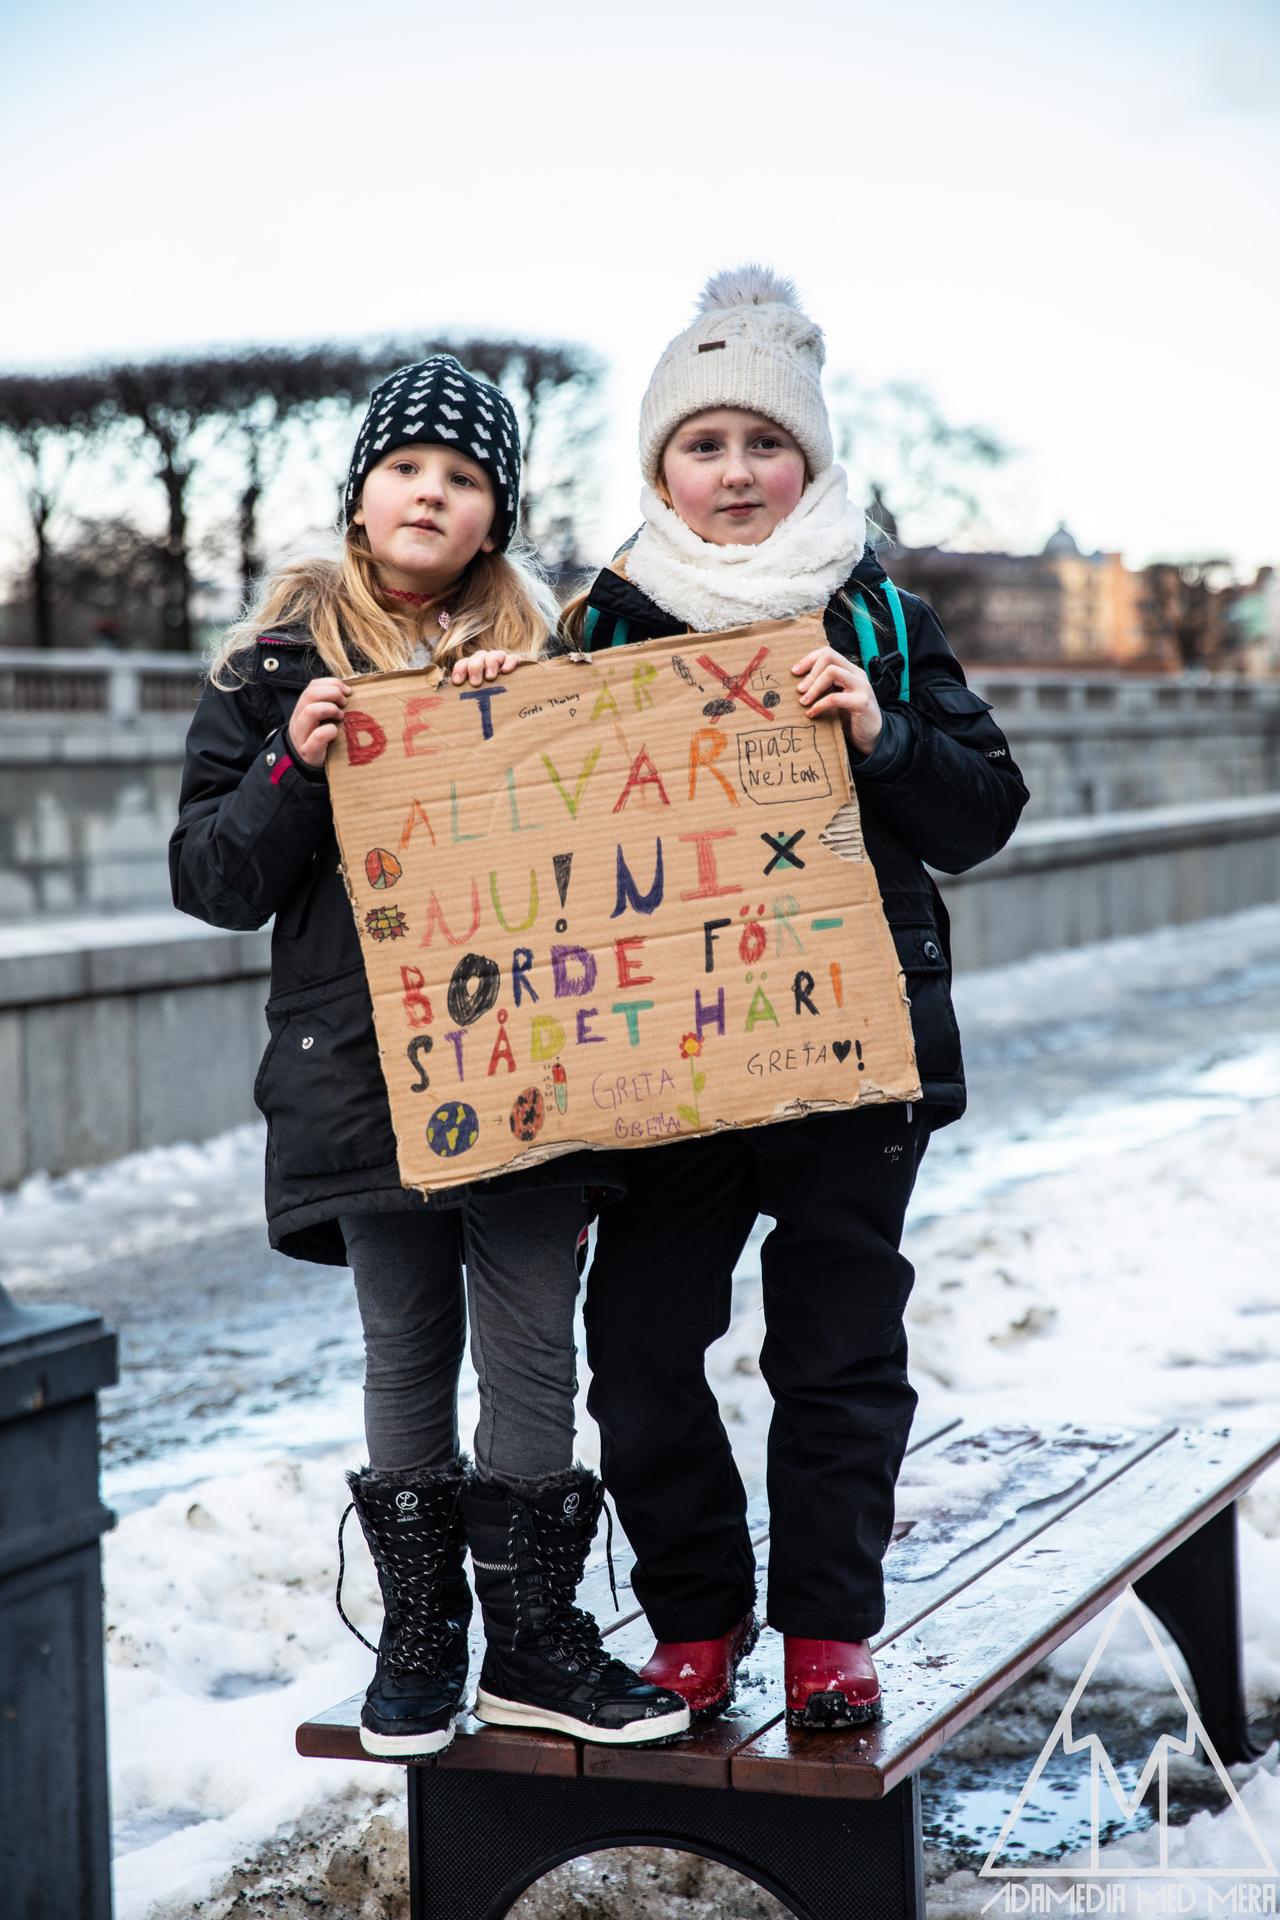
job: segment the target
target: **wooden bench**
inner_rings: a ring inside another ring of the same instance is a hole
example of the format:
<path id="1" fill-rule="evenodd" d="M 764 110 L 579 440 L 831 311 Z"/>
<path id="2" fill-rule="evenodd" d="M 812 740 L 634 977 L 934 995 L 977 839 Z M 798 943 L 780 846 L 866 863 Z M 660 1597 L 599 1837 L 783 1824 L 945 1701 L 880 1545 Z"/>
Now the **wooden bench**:
<path id="1" fill-rule="evenodd" d="M 924 1920 L 919 1769 L 947 1740 L 1130 1585 L 1176 1641 L 1189 1669 L 1206 1732 L 1224 1764 L 1257 1757 L 1244 1721 L 1234 1500 L 1280 1453 L 1280 1436 L 1251 1432 L 968 1425 L 918 1419 L 899 1485 L 900 1519 L 886 1560 L 887 1622 L 873 1643 L 884 1696 L 884 1719 L 854 1734 L 791 1732 L 785 1724 L 780 1636 L 764 1633 L 734 1713 L 663 1748 L 612 1748 L 461 1722 L 453 1746 L 437 1760 L 407 1765 L 412 1920 L 501 1920 L 522 1891 L 560 1862 L 609 1846 L 646 1845 L 684 1850 L 726 1863 L 771 1892 L 800 1920 Z M 625 1581 L 630 1557 L 616 1553 L 622 1615 L 613 1614 L 603 1567 L 588 1572 L 584 1602 L 595 1607 L 619 1656 L 638 1664 L 653 1642 Z M 359 1695 L 299 1727 L 296 1744 L 303 1755 L 368 1760 L 358 1742 Z M 946 1486 L 962 1473 L 981 1474 L 982 1501 L 947 1504 Z M 758 1496 L 750 1512 L 762 1572 L 768 1551 L 768 1510 Z"/>

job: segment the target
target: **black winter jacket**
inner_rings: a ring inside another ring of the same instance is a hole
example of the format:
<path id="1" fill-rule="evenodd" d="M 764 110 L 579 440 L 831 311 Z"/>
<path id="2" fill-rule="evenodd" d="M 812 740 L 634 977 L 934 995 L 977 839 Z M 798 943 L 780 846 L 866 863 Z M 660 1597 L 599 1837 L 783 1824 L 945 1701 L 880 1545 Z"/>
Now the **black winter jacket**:
<path id="1" fill-rule="evenodd" d="M 267 1046 L 255 1083 L 253 1099 L 268 1121 L 265 1184 L 269 1242 L 289 1255 L 325 1264 L 346 1264 L 345 1244 L 337 1215 L 365 1211 L 399 1211 L 460 1204 L 470 1190 L 458 1187 L 427 1202 L 400 1184 L 396 1144 L 378 1051 L 363 958 L 343 879 L 326 774 L 295 759 L 288 749 L 287 724 L 308 680 L 328 672 L 305 627 L 274 630 L 236 656 L 233 668 L 242 681 L 229 691 L 206 685 L 188 733 L 177 823 L 168 848 L 172 891 L 177 908 L 222 929 L 255 930 L 273 916 Z M 589 1155 L 567 1155 L 535 1168 L 485 1181 L 486 1193 L 524 1185 L 580 1186 L 592 1168 Z"/>
<path id="2" fill-rule="evenodd" d="M 871 756 L 850 756 L 866 845 L 906 980 L 923 1098 L 935 1128 L 961 1117 L 966 1099 L 960 1039 L 951 997 L 950 926 L 944 902 L 924 863 L 949 874 L 963 872 L 1000 851 L 1011 835 L 1029 795 L 987 701 L 970 688 L 933 610 L 921 599 L 902 592 L 909 665 L 908 701 L 899 698 L 904 665 L 879 588 L 887 576 L 869 546 L 845 586 L 862 589 L 879 634 L 881 651 L 868 665 L 868 675 L 885 716 L 884 732 Z M 684 628 L 611 567 L 599 573 L 589 593 L 588 651 L 683 632 Z M 840 592 L 825 610 L 826 637 L 832 648 L 862 664 L 854 627 Z"/>

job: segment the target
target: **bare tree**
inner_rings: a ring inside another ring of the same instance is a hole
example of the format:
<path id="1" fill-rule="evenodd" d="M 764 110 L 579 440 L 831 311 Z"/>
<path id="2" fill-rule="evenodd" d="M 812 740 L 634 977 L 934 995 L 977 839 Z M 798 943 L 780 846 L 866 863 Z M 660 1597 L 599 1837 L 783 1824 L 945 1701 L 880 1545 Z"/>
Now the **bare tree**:
<path id="1" fill-rule="evenodd" d="M 839 458 L 856 461 L 878 500 L 891 502 L 897 526 L 928 513 L 936 521 L 940 508 L 950 508 L 955 521 L 944 537 L 955 540 L 978 515 L 977 477 L 1008 460 L 1012 450 L 988 429 L 974 425 L 957 425 L 947 420 L 931 394 L 923 386 L 897 381 L 863 392 L 844 376 L 833 381 L 833 419 Z"/>
<path id="2" fill-rule="evenodd" d="M 1223 557 L 1206 557 L 1173 562 L 1155 562 L 1143 569 L 1143 589 L 1140 605 L 1150 651 L 1160 654 L 1172 647 L 1181 670 L 1206 669 L 1218 664 L 1230 644 L 1226 616 L 1230 598 L 1221 590 L 1229 579 L 1231 563 Z"/>
<path id="3" fill-rule="evenodd" d="M 166 552 L 164 542 L 144 533 L 126 519 L 112 516 L 80 520 L 72 534 L 61 541 L 53 562 L 60 640 L 65 645 L 101 644 L 160 651 L 167 643 Z"/>
<path id="4" fill-rule="evenodd" d="M 29 518 L 32 547 L 28 584 L 34 643 L 41 648 L 52 648 L 56 642 L 51 525 L 75 463 L 101 429 L 102 385 L 90 375 L 74 373 L 49 375 L 19 374 L 0 376 L 0 428 L 8 443 Z"/>
<path id="5" fill-rule="evenodd" d="M 136 437 L 137 448 L 163 488 L 168 516 L 164 546 L 164 636 L 166 646 L 190 652 L 194 647 L 190 608 L 189 491 L 197 464 L 196 438 L 202 426 L 220 414 L 227 395 L 228 359 L 214 357 L 117 364 L 103 373 L 108 407 L 123 431 Z"/>
<path id="6" fill-rule="evenodd" d="M 236 506 L 235 540 L 242 598 L 248 602 L 262 565 L 258 519 L 264 494 L 278 476 L 292 445 L 291 427 L 307 427 L 334 404 L 356 407 L 368 391 L 369 377 L 366 352 L 352 347 L 322 346 L 298 350 L 258 349 L 227 363 L 227 377 L 220 407 L 223 441 L 237 447 L 242 467 Z"/>
<path id="7" fill-rule="evenodd" d="M 97 548 L 82 528 L 76 539 L 75 591 L 84 596 L 84 562 L 99 552 L 110 581 L 133 580 L 160 555 L 163 645 L 188 651 L 193 647 L 191 517 L 197 488 L 205 504 L 215 496 L 217 459 L 231 450 L 237 468 L 231 538 L 246 599 L 261 565 L 259 521 L 263 496 L 285 466 L 295 427 L 313 424 L 336 405 L 359 415 L 373 386 L 395 367 L 444 350 L 509 393 L 521 422 L 525 467 L 521 524 L 554 562 L 573 558 L 578 516 L 591 491 L 591 444 L 600 427 L 596 407 L 603 365 L 582 346 L 490 339 L 399 338 L 289 349 L 265 348 L 119 364 L 75 374 L 0 376 L 0 423 L 21 465 L 34 545 L 31 594 L 39 643 L 52 644 L 54 625 L 50 521 L 69 462 L 83 444 L 109 440 L 146 468 L 163 490 L 166 532 L 159 548 L 135 528 L 132 546 L 119 531 Z M 343 473 L 333 472 L 335 509 Z"/>

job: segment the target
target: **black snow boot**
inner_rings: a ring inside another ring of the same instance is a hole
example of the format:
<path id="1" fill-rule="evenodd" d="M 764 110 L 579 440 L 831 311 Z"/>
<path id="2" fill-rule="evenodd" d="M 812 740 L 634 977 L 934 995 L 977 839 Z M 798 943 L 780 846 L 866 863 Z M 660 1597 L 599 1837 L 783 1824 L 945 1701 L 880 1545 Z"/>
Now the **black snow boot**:
<path id="1" fill-rule="evenodd" d="M 638 1744 L 666 1740 L 686 1730 L 690 1721 L 688 1706 L 678 1695 L 643 1682 L 632 1669 L 607 1655 L 595 1617 L 572 1604 L 597 1527 L 604 1496 L 600 1481 L 586 1469 L 574 1468 L 541 1481 L 517 1485 L 470 1475 L 462 1505 L 487 1642 L 476 1706 L 477 1717 L 490 1724 L 555 1730 L 604 1744 Z"/>
<path id="2" fill-rule="evenodd" d="M 377 1655 L 377 1666 L 361 1712 L 361 1743 L 367 1752 L 388 1757 L 415 1757 L 441 1752 L 453 1740 L 455 1716 L 465 1709 L 468 1660 L 467 1630 L 473 1606 L 464 1570 L 465 1545 L 460 1504 L 465 1473 L 461 1462 L 436 1470 L 383 1472 L 367 1469 L 346 1475 L 352 1499 L 340 1522 L 337 1606 L 344 1623 Z M 349 1621 L 342 1606 L 343 1555 L 341 1530 L 354 1506 L 377 1572 L 384 1605 L 384 1624 L 376 1649 Z"/>

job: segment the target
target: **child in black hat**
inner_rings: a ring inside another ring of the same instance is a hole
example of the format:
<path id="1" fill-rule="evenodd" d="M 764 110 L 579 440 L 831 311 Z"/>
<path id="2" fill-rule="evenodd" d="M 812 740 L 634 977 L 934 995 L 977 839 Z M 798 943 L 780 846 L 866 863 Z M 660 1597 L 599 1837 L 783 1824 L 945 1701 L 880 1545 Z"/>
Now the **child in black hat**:
<path id="1" fill-rule="evenodd" d="M 596 1476 L 574 1465 L 576 1242 L 586 1214 L 580 1174 L 564 1159 L 497 1189 L 482 1185 L 436 1207 L 402 1185 L 359 940 L 338 857 L 324 761 L 359 673 L 439 663 L 456 685 L 495 678 L 542 649 L 556 614 L 545 586 L 516 549 L 520 440 L 510 401 L 444 354 L 394 373 L 375 390 L 349 466 L 341 556 L 289 565 L 268 581 L 258 611 L 224 640 L 192 723 L 170 861 L 175 905 L 221 928 L 258 928 L 274 915 L 268 1045 L 254 1094 L 267 1119 L 267 1207 L 271 1244 L 297 1258 L 352 1266 L 366 1343 L 365 1420 L 370 1466 L 347 1479 L 381 1584 L 386 1617 L 361 1721 L 367 1751 L 407 1759 L 446 1748 L 466 1699 L 469 1592 L 463 1559 L 470 1544 L 488 1641 L 476 1712 L 497 1724 L 552 1728 L 611 1745 L 667 1738 L 689 1724 L 685 1702 L 605 1656 L 594 1618 L 572 1606 L 604 1498 Z M 456 1393 L 468 1310 L 481 1399 L 473 1472 L 460 1457 Z"/>

